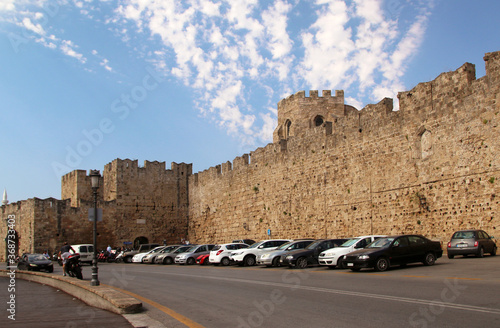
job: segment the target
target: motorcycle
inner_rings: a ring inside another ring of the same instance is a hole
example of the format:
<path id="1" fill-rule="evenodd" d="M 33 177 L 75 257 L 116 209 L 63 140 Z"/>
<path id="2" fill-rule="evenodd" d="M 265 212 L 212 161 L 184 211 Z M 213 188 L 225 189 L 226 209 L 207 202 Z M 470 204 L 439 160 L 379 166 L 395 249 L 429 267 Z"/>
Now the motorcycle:
<path id="1" fill-rule="evenodd" d="M 104 262 L 106 261 L 108 257 L 106 253 L 107 252 L 102 251 L 98 254 L 97 258 L 98 262 Z"/>
<path id="2" fill-rule="evenodd" d="M 69 255 L 66 261 L 66 270 L 69 276 L 71 277 L 75 277 L 78 279 L 82 280 L 83 278 L 81 265 L 80 260 L 80 253 L 76 253 L 74 254 Z"/>
<path id="3" fill-rule="evenodd" d="M 122 251 L 120 251 L 119 254 L 116 255 L 112 261 L 116 262 L 114 263 L 119 263 L 123 262 L 123 256 L 125 252 L 124 250 Z"/>

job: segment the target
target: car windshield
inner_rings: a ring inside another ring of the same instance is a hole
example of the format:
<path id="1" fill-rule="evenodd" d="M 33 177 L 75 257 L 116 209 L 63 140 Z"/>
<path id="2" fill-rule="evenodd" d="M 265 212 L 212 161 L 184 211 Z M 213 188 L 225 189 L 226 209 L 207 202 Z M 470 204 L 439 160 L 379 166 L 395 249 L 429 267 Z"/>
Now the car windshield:
<path id="1" fill-rule="evenodd" d="M 356 243 L 356 242 L 361 239 L 359 238 L 355 238 L 351 239 L 342 244 L 340 247 L 349 247 Z"/>
<path id="2" fill-rule="evenodd" d="M 179 247 L 178 249 L 173 252 L 174 253 L 180 253 L 185 252 L 194 246 L 182 246 L 184 247 Z"/>
<path id="3" fill-rule="evenodd" d="M 275 249 L 277 250 L 281 250 L 285 249 L 291 245 L 297 242 L 295 241 L 289 241 L 291 242 L 287 242 L 283 244 L 277 248 Z"/>
<path id="4" fill-rule="evenodd" d="M 452 239 L 471 239 L 475 238 L 475 234 L 474 231 L 458 231 L 460 232 L 456 232 L 453 236 Z"/>
<path id="5" fill-rule="evenodd" d="M 178 247 L 179 246 L 169 246 L 171 247 L 167 247 L 161 250 L 160 253 L 167 253 L 172 251 Z"/>
<path id="6" fill-rule="evenodd" d="M 29 255 L 28 257 L 29 261 L 34 261 L 47 260 L 47 258 L 41 254 L 32 254 L 34 255 Z"/>
<path id="7" fill-rule="evenodd" d="M 366 248 L 382 248 L 390 246 L 390 245 L 395 238 L 391 237 L 387 237 L 389 238 L 382 238 L 378 239 L 367 246 Z"/>
<path id="8" fill-rule="evenodd" d="M 315 249 L 319 244 L 323 242 L 321 239 L 320 241 L 316 241 L 307 246 L 306 249 Z"/>
<path id="9" fill-rule="evenodd" d="M 256 248 L 261 245 L 264 241 L 259 241 L 261 242 L 257 242 L 248 247 L 249 248 Z"/>

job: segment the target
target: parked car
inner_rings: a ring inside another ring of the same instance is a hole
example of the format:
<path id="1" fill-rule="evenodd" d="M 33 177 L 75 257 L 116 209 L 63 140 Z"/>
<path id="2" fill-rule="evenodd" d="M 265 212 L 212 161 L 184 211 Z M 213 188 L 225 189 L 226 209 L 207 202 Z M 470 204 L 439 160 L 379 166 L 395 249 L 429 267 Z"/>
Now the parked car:
<path id="1" fill-rule="evenodd" d="M 82 244 L 78 245 L 71 245 L 75 252 L 80 254 L 80 262 L 90 264 L 92 263 L 94 250 L 93 249 L 93 244 Z M 72 253 L 74 252 L 69 251 Z"/>
<path id="2" fill-rule="evenodd" d="M 275 249 L 285 243 L 291 240 L 287 239 L 273 239 L 271 240 L 264 240 L 254 243 L 250 247 L 231 252 L 230 259 L 240 266 L 252 266 L 256 264 L 256 257 L 265 251 Z"/>
<path id="3" fill-rule="evenodd" d="M 196 264 L 202 265 L 206 265 L 210 264 L 208 259 L 210 255 L 211 254 L 202 254 L 196 258 Z"/>
<path id="4" fill-rule="evenodd" d="M 290 267 L 295 267 L 301 269 L 308 267 L 310 265 L 314 265 L 318 264 L 318 260 L 319 254 L 325 250 L 340 246 L 349 239 L 321 239 L 315 241 L 306 247 L 307 248 L 287 252 L 281 256 L 280 264 L 284 265 L 288 265 Z"/>
<path id="5" fill-rule="evenodd" d="M 146 252 L 156 247 L 160 246 L 160 244 L 153 243 L 151 244 L 141 244 L 137 250 L 133 250 L 125 252 L 124 253 L 122 257 L 123 262 L 127 263 L 131 263 L 132 261 L 132 259 L 135 254 L 142 253 Z"/>
<path id="6" fill-rule="evenodd" d="M 344 266 L 354 271 L 358 271 L 363 268 L 373 268 L 377 271 L 385 271 L 392 265 L 400 265 L 404 266 L 409 263 L 421 262 L 425 265 L 430 266 L 435 264 L 436 259 L 442 256 L 442 251 L 440 242 L 436 241 L 432 241 L 420 235 L 397 235 L 378 239 L 370 244 L 366 248 L 354 251 L 346 255 L 343 261 Z"/>
<path id="7" fill-rule="evenodd" d="M 167 246 L 159 246 L 147 252 L 140 253 L 136 254 L 132 257 L 132 263 L 143 263 L 143 261 L 144 257 L 155 252 L 156 252 L 160 251 L 166 247 Z"/>
<path id="8" fill-rule="evenodd" d="M 245 243 L 229 243 L 217 245 L 212 249 L 209 255 L 209 260 L 210 264 L 227 266 L 231 264 L 230 256 L 232 252 L 241 249 L 247 248 L 250 246 Z"/>
<path id="9" fill-rule="evenodd" d="M 158 255 L 172 251 L 182 245 L 169 245 L 153 252 L 150 252 L 142 258 L 142 263 L 151 264 L 155 263 L 155 260 Z"/>
<path id="10" fill-rule="evenodd" d="M 301 239 L 299 240 L 294 240 L 283 244 L 277 248 L 273 250 L 269 250 L 264 252 L 258 256 L 256 260 L 258 265 L 265 265 L 268 267 L 272 267 L 272 266 L 276 267 L 281 266 L 280 260 L 282 255 L 287 252 L 294 250 L 303 249 L 312 243 L 315 239 Z"/>
<path id="11" fill-rule="evenodd" d="M 369 235 L 367 236 L 361 236 L 350 239 L 338 247 L 326 250 L 321 253 L 320 254 L 318 259 L 319 265 L 326 266 L 333 268 L 337 267 L 342 268 L 342 260 L 344 256 L 349 253 L 358 249 L 362 249 L 375 240 L 387 236 L 381 235 Z"/>
<path id="12" fill-rule="evenodd" d="M 46 258 L 43 254 L 24 254 L 20 259 L 17 265 L 18 270 L 39 271 L 46 271 L 52 274 L 53 270 L 53 264 L 51 260 Z"/>
<path id="13" fill-rule="evenodd" d="M 233 240 L 232 243 L 244 243 L 249 245 L 250 246 L 255 243 L 255 241 L 251 239 L 241 239 L 239 240 Z"/>
<path id="14" fill-rule="evenodd" d="M 196 258 L 201 255 L 208 254 L 209 254 L 215 245 L 213 244 L 205 244 L 203 245 L 196 245 L 186 251 L 182 253 L 179 253 L 175 258 L 175 263 L 177 264 L 181 264 L 192 265 L 196 263 Z"/>
<path id="15" fill-rule="evenodd" d="M 160 254 L 156 257 L 155 262 L 157 264 L 165 264 L 170 265 L 168 264 L 173 264 L 176 256 L 180 253 L 182 253 L 190 249 L 193 245 L 184 245 L 179 247 L 168 253 L 164 253 Z"/>
<path id="16" fill-rule="evenodd" d="M 497 246 L 492 236 L 489 236 L 484 230 L 462 230 L 454 233 L 451 238 L 450 242 L 448 242 L 447 248 L 448 258 L 453 259 L 455 255 L 463 255 L 464 257 L 468 255 L 474 255 L 477 257 L 483 257 L 485 253 L 488 253 L 495 257 L 497 250 Z"/>

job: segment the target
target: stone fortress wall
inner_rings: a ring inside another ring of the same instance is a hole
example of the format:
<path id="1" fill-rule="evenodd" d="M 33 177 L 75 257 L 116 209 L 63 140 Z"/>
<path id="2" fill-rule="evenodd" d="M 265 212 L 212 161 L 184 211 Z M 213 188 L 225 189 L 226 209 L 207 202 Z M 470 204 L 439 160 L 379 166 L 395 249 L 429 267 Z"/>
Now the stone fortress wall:
<path id="1" fill-rule="evenodd" d="M 386 98 L 359 111 L 344 103 L 344 91 L 322 91 L 298 92 L 278 102 L 278 123 L 273 135 L 273 143 L 201 172 L 192 174 L 192 164 L 172 163 L 170 169 L 166 169 L 165 162 L 145 161 L 141 168 L 137 160 L 117 159 L 103 167 L 98 207 L 103 208 L 103 222 L 98 223 L 98 247 L 123 246 L 123 242 L 158 242 L 177 243 L 184 239 L 194 243 L 219 243 L 241 238 L 263 239 L 267 238 L 344 237 L 366 234 L 418 233 L 445 243 L 455 229 L 482 228 L 495 236 L 499 226 L 500 152 L 500 52 L 485 54 L 486 76 L 476 80 L 474 65 L 467 63 L 455 71 L 441 74 L 433 81 L 419 84 L 411 90 L 398 94 L 400 109 L 393 112 L 393 100 Z M 7 236 L 7 217 L 15 215 L 18 253 L 52 251 L 58 250 L 65 240 L 73 244 L 92 243 L 92 223 L 88 221 L 88 208 L 93 207 L 93 196 L 87 171 L 75 170 L 62 177 L 61 200 L 35 198 L 0 206 L 0 235 Z M 0 260 L 5 259 L 7 243 L 0 243 Z"/>
<path id="2" fill-rule="evenodd" d="M 144 166 L 140 167 L 137 160 L 125 160 L 117 159 L 105 166 L 98 191 L 98 207 L 103 209 L 103 220 L 97 224 L 98 238 L 98 248 L 104 248 L 108 245 L 124 246 L 123 242 L 133 242 L 139 239 L 143 242 L 178 243 L 181 238 L 187 238 L 187 177 L 191 174 L 192 164 L 172 163 L 170 171 L 165 169 L 165 162 L 144 162 Z M 51 198 L 42 200 L 37 198 L 17 202 L 1 207 L 1 219 L 7 219 L 9 215 L 14 215 L 18 237 L 18 254 L 36 252 L 41 253 L 45 251 L 54 252 L 59 250 L 65 240 L 73 244 L 93 244 L 93 223 L 88 221 L 88 209 L 94 207 L 94 199 L 90 179 L 85 170 L 75 170 L 63 176 L 61 186 L 61 200 Z M 6 253 L 5 243 L 0 243 L 0 259 L 4 260 Z M 7 226 L 3 223 L 0 227 L 0 235 L 7 236 Z"/>
<path id="3" fill-rule="evenodd" d="M 327 89 L 320 97 L 317 91 L 311 91 L 308 98 L 302 90 L 278 103 L 278 126 L 274 134 L 274 142 L 235 159 L 195 174 L 189 178 L 189 239 L 198 242 L 227 242 L 234 238 L 249 237 L 253 239 L 315 237 L 347 237 L 365 234 L 419 233 L 445 243 L 454 229 L 481 228 L 495 235 L 499 226 L 500 118 L 499 72 L 500 52 L 485 54 L 486 76 L 476 80 L 474 65 L 467 63 L 455 71 L 441 74 L 433 81 L 419 84 L 412 90 L 398 94 L 400 109 L 393 112 L 393 99 L 387 99 L 358 111 L 344 103 L 342 90 L 333 97 Z"/>

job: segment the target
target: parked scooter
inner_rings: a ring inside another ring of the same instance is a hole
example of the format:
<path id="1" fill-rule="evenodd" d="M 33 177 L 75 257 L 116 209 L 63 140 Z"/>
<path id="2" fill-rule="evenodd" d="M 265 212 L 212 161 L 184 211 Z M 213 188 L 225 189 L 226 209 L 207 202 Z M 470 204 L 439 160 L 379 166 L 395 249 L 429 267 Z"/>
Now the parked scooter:
<path id="1" fill-rule="evenodd" d="M 83 279 L 82 270 L 80 260 L 80 255 L 79 253 L 75 253 L 68 256 L 66 263 L 66 270 L 69 276 L 71 277 L 75 277 L 79 279 Z"/>
<path id="2" fill-rule="evenodd" d="M 125 251 L 126 250 L 123 250 L 119 252 L 112 261 L 116 263 L 120 263 L 123 262 L 123 258 Z"/>

